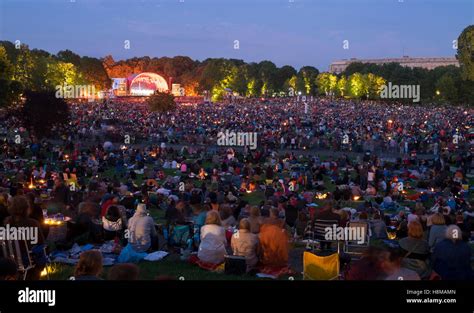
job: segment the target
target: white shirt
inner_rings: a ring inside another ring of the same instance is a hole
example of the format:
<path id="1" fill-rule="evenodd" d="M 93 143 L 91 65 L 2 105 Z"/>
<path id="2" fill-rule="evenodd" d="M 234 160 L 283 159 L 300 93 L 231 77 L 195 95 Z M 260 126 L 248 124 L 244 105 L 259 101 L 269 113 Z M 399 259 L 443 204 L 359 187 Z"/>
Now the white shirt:
<path id="1" fill-rule="evenodd" d="M 226 247 L 227 241 L 225 235 L 225 229 L 221 226 L 209 224 L 201 227 L 201 242 L 199 246 L 198 257 L 201 261 L 217 264 L 224 262 L 224 256 L 226 253 L 225 245 Z"/>
<path id="2" fill-rule="evenodd" d="M 419 219 L 417 215 L 415 214 L 409 214 L 407 218 L 408 223 L 415 221 L 419 221 Z"/>

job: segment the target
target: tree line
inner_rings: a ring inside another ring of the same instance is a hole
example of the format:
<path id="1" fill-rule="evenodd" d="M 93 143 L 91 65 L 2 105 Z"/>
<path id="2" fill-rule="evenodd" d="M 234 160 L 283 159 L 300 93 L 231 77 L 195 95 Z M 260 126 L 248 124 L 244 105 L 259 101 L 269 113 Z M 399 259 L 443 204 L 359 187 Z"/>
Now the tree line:
<path id="1" fill-rule="evenodd" d="M 186 56 L 164 57 L 158 58 L 142 57 L 116 61 L 110 55 L 101 59 L 78 55 L 67 49 L 54 54 L 38 49 L 29 49 L 27 45 L 19 45 L 6 41 L 0 41 L 0 107 L 20 102 L 20 96 L 26 91 L 49 91 L 60 85 L 94 85 L 96 90 L 108 90 L 111 86 L 111 78 L 124 77 L 146 71 L 158 73 L 168 81 L 181 84 L 187 95 L 198 95 L 208 91 L 213 100 L 220 100 L 231 92 L 246 97 L 269 97 L 305 95 L 320 95 L 360 99 L 376 99 L 380 97 L 381 88 L 388 83 L 399 85 L 419 85 L 422 102 L 439 102 L 455 104 L 472 104 L 474 100 L 474 24 L 465 28 L 458 38 L 457 58 L 460 63 L 460 67 L 449 66 L 436 68 L 432 70 L 404 67 L 397 63 L 392 63 L 380 65 L 363 63 L 351 63 L 344 72 L 338 75 L 320 71 L 312 66 L 304 66 L 298 70 L 289 65 L 279 67 L 267 60 L 258 63 L 254 62 L 248 63 L 238 59 L 210 58 L 202 61 L 194 60 Z"/>

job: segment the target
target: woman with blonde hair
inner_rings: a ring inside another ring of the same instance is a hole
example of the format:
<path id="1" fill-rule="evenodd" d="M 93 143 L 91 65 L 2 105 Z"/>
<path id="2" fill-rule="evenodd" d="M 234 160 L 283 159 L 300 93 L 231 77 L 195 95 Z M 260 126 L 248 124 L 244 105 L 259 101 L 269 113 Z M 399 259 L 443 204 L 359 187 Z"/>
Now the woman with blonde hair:
<path id="1" fill-rule="evenodd" d="M 248 271 L 254 268 L 257 264 L 259 260 L 258 255 L 260 251 L 259 248 L 259 242 L 258 235 L 254 234 L 250 232 L 250 223 L 247 218 L 243 218 L 239 224 L 239 231 L 235 233 L 232 237 L 231 241 L 231 245 L 234 255 L 238 256 L 242 256 L 246 258 L 247 270 Z"/>
<path id="2" fill-rule="evenodd" d="M 225 234 L 225 230 L 222 226 L 221 220 L 218 212 L 213 210 L 208 212 L 206 218 L 205 225 L 201 227 L 200 234 L 200 242 L 198 252 L 198 258 L 202 261 L 209 263 L 216 264 L 220 264 L 224 262 L 224 257 L 226 253 L 226 249 L 227 241 Z"/>
<path id="3" fill-rule="evenodd" d="M 102 280 L 99 276 L 101 274 L 103 267 L 103 260 L 101 252 L 97 250 L 91 250 L 83 252 L 80 256 L 79 261 L 75 268 L 73 280 Z"/>
<path id="4" fill-rule="evenodd" d="M 428 279 L 431 274 L 431 270 L 427 262 L 430 252 L 429 246 L 427 241 L 422 238 L 424 234 L 422 224 L 417 220 L 411 221 L 408 225 L 408 237 L 403 238 L 399 240 L 399 244 L 404 254 L 404 257 L 402 263 L 402 267 L 410 269 L 418 273 L 419 276 L 423 279 Z"/>
<path id="5" fill-rule="evenodd" d="M 431 221 L 432 225 L 430 228 L 429 234 L 428 241 L 431 251 L 433 250 L 436 244 L 444 239 L 447 226 L 445 224 L 445 219 L 443 215 L 439 213 L 435 213 L 431 218 Z"/>

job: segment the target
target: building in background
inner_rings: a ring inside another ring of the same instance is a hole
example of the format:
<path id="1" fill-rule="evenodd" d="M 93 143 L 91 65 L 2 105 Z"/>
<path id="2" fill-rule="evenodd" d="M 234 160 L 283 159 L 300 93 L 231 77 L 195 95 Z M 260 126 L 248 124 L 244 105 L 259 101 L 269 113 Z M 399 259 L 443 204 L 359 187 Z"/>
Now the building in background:
<path id="1" fill-rule="evenodd" d="M 436 68 L 436 67 L 453 65 L 459 67 L 459 61 L 454 57 L 414 57 L 404 56 L 401 58 L 395 58 L 373 59 L 359 59 L 355 58 L 339 60 L 332 62 L 329 69 L 331 73 L 339 74 L 343 72 L 350 64 L 356 62 L 377 64 L 379 65 L 387 63 L 398 63 L 402 66 L 413 68 L 417 67 L 420 68 L 424 68 L 430 70 Z"/>

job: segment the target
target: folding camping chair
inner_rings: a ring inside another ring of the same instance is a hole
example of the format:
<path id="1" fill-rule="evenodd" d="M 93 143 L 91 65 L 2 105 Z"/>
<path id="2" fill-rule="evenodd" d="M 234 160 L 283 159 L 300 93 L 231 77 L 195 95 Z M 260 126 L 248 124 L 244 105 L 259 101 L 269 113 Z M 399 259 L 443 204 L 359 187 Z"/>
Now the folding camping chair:
<path id="1" fill-rule="evenodd" d="M 16 262 L 18 271 L 22 273 L 22 279 L 26 280 L 27 275 L 28 271 L 34 268 L 35 266 L 32 260 L 32 251 L 28 250 L 27 240 L 0 240 L 1 254 L 2 252 L 3 257 L 12 259 Z"/>
<path id="2" fill-rule="evenodd" d="M 309 222 L 307 226 L 305 232 L 305 237 L 307 241 L 307 249 L 314 251 L 316 250 L 316 244 L 329 243 L 336 243 L 337 247 L 337 253 L 341 252 L 340 251 L 340 242 L 338 239 L 330 240 L 326 240 L 326 230 L 328 227 L 332 229 L 334 225 L 339 225 L 339 222 L 336 220 L 319 220 L 317 219 L 313 222 Z"/>
<path id="3" fill-rule="evenodd" d="M 362 238 L 363 242 L 357 242 L 360 240 L 348 240 L 351 238 L 345 238 L 344 245 L 344 253 L 351 255 L 362 255 L 365 249 L 369 247 L 370 241 L 370 227 L 367 222 L 349 221 L 346 226 L 352 234 L 354 229 L 357 233 L 355 234 L 362 234 Z"/>
<path id="4" fill-rule="evenodd" d="M 304 252 L 303 259 L 303 280 L 337 280 L 340 276 L 340 268 L 339 253 L 335 253 L 331 255 L 327 256 L 319 256 L 309 252 Z"/>

